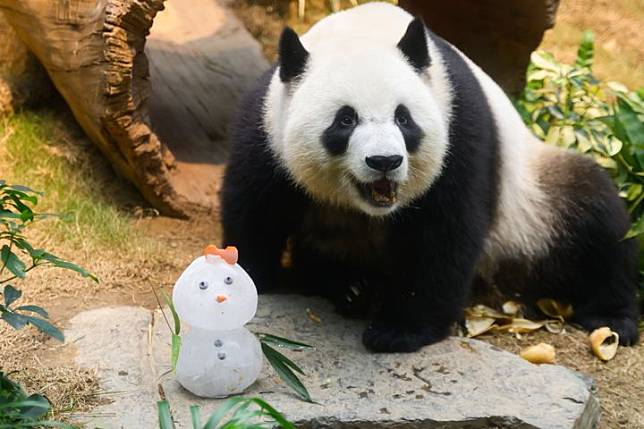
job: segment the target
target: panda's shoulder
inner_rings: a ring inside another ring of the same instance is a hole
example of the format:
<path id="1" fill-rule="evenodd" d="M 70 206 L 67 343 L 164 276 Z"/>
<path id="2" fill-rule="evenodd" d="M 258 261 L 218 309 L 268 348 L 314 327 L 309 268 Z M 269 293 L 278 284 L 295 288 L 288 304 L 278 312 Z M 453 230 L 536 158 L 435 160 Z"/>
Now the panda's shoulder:
<path id="1" fill-rule="evenodd" d="M 238 106 L 236 113 L 233 127 L 234 131 L 233 138 L 236 143 L 244 143 L 249 144 L 266 138 L 263 129 L 263 123 L 265 100 L 274 75 L 278 66 L 274 65 L 264 72 L 256 82 L 243 96 Z"/>

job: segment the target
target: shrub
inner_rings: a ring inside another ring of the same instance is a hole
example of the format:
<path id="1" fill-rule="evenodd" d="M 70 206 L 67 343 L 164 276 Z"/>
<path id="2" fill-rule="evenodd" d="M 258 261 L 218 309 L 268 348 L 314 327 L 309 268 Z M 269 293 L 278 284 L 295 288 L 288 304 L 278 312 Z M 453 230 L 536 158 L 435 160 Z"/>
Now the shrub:
<path id="1" fill-rule="evenodd" d="M 26 228 L 34 222 L 47 216 L 35 213 L 32 208 L 38 203 L 39 193 L 23 186 L 9 185 L 0 179 L 0 283 L 2 300 L 0 304 L 0 319 L 15 329 L 19 330 L 30 324 L 47 335 L 60 341 L 64 340 L 63 333 L 50 322 L 48 312 L 39 306 L 31 305 L 14 305 L 23 292 L 9 283 L 15 280 L 24 279 L 31 270 L 44 266 L 51 266 L 71 270 L 97 281 L 96 277 L 77 265 L 62 259 L 43 249 L 33 247 L 24 234 Z M 0 428 L 55 427 L 71 427 L 62 423 L 43 421 L 42 417 L 46 415 L 50 408 L 49 402 L 44 396 L 37 394 L 27 396 L 20 386 L 9 379 L 7 375 L 0 371 Z"/>
<path id="2" fill-rule="evenodd" d="M 630 92 L 625 86 L 615 82 L 601 82 L 592 73 L 594 48 L 593 33 L 585 32 L 574 65 L 560 63 L 549 53 L 538 51 L 533 53 L 527 72 L 527 84 L 515 105 L 524 121 L 537 136 L 549 144 L 573 149 L 592 157 L 601 165 L 609 171 L 632 217 L 632 226 L 624 239 L 639 238 L 644 232 L 643 204 L 644 194 L 644 88 Z M 640 299 L 644 306 L 644 250 L 640 241 Z"/>

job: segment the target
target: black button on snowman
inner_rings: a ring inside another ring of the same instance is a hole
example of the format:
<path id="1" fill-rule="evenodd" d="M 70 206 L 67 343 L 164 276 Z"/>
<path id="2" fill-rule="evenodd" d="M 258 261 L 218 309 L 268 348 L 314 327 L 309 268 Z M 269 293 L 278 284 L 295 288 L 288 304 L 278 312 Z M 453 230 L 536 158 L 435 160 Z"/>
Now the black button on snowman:
<path id="1" fill-rule="evenodd" d="M 258 378 L 262 365 L 262 354 L 259 340 L 243 326 L 253 318 L 257 309 L 258 296 L 254 282 L 237 262 L 238 256 L 236 247 L 219 248 L 209 245 L 202 256 L 193 261 L 176 282 L 173 292 L 173 303 L 180 318 L 191 327 L 183 337 L 176 369 L 176 378 L 181 385 L 194 394 L 202 397 L 219 398 L 241 393 Z"/>

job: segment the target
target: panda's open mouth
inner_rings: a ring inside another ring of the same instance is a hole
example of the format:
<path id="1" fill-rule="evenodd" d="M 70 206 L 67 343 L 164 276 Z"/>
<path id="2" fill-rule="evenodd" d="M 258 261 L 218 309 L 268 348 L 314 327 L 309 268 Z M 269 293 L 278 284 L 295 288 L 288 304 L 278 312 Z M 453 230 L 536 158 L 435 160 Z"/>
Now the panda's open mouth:
<path id="1" fill-rule="evenodd" d="M 395 182 L 384 177 L 373 182 L 367 183 L 356 182 L 356 185 L 360 192 L 363 198 L 371 204 L 377 207 L 390 207 L 397 202 L 397 194 L 398 184 Z"/>

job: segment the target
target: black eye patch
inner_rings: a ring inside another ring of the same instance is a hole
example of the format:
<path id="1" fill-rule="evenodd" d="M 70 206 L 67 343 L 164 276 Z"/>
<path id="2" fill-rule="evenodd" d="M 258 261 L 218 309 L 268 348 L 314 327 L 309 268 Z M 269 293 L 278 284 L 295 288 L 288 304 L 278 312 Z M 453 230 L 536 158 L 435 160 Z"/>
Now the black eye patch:
<path id="1" fill-rule="evenodd" d="M 357 112 L 351 107 L 345 105 L 338 110 L 331 125 L 325 130 L 322 136 L 322 142 L 324 146 L 330 154 L 335 156 L 343 154 L 346 150 L 351 136 L 353 132 L 358 124 L 359 120 Z"/>
<path id="2" fill-rule="evenodd" d="M 395 122 L 403 135 L 407 151 L 411 153 L 415 152 L 418 148 L 424 134 L 421 128 L 414 121 L 408 108 L 402 104 L 397 106 L 395 113 Z"/>

